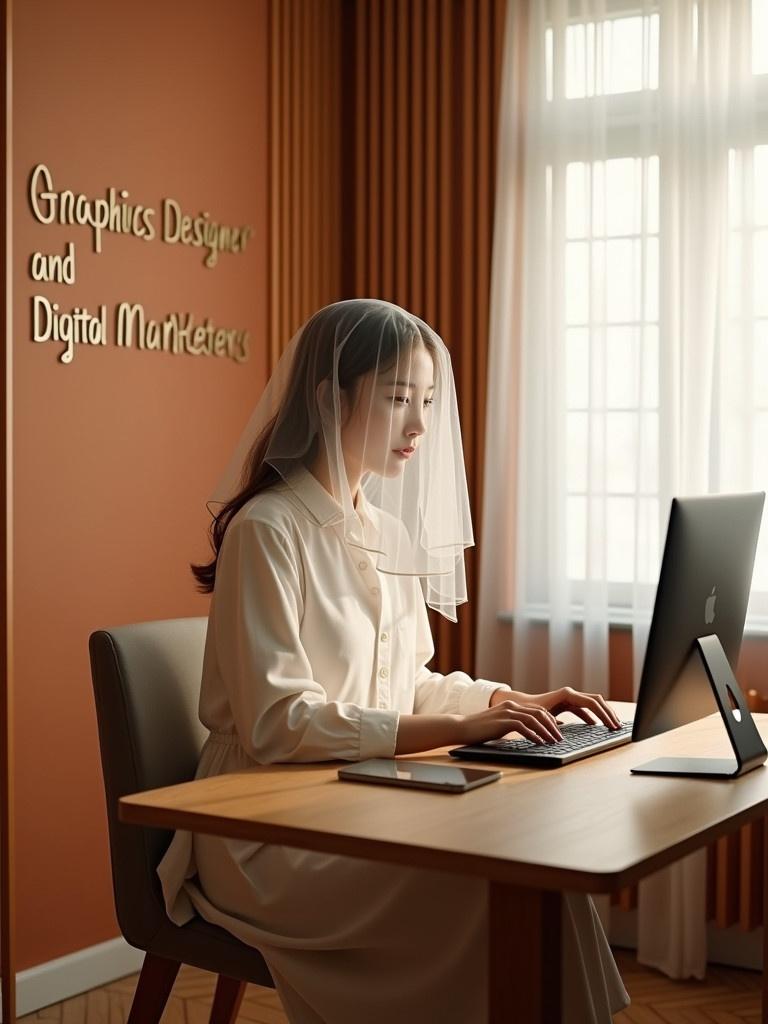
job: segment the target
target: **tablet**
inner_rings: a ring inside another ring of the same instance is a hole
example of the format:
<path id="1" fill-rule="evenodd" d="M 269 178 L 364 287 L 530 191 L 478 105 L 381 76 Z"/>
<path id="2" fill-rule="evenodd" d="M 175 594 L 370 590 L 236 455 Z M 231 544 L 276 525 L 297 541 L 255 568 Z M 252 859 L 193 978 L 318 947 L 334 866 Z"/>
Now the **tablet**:
<path id="1" fill-rule="evenodd" d="M 501 771 L 488 770 L 393 759 L 372 759 L 340 768 L 338 772 L 339 780 L 348 781 L 376 783 L 428 789 L 452 793 L 460 793 L 500 779 L 502 775 Z"/>

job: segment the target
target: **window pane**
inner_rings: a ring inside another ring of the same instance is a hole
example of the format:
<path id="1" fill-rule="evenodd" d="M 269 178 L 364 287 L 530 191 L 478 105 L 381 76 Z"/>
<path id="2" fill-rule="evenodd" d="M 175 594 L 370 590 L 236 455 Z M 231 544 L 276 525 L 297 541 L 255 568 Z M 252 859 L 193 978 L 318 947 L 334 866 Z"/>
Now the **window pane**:
<path id="1" fill-rule="evenodd" d="M 567 533 L 566 537 L 567 549 L 567 574 L 570 579 L 584 579 L 586 574 L 586 499 L 582 497 L 568 496 L 567 501 Z"/>
<path id="2" fill-rule="evenodd" d="M 646 230 L 650 233 L 659 233 L 659 158 L 654 156 L 646 160 L 647 191 Z"/>
<path id="3" fill-rule="evenodd" d="M 567 491 L 572 492 L 587 492 L 587 441 L 588 415 L 585 411 L 567 414 Z"/>
<path id="4" fill-rule="evenodd" d="M 743 289 L 742 268 L 742 247 L 744 243 L 743 233 L 736 231 L 730 231 L 728 241 L 727 270 L 728 276 L 727 287 L 728 313 L 730 318 L 736 318 L 740 316 L 742 308 L 742 293 Z"/>
<path id="5" fill-rule="evenodd" d="M 657 237 L 648 237 L 645 242 L 645 264 L 644 268 L 645 274 L 644 282 L 645 294 L 645 305 L 644 316 L 647 321 L 657 322 L 659 318 L 659 242 Z"/>
<path id="6" fill-rule="evenodd" d="M 607 498 L 607 524 L 606 534 L 608 579 L 618 582 L 631 582 L 634 577 L 635 549 L 635 502 L 633 498 Z"/>
<path id="7" fill-rule="evenodd" d="M 626 322 L 638 319 L 639 307 L 638 299 L 639 257 L 639 243 L 631 240 L 613 240 L 606 243 L 606 318 L 608 322 Z"/>
<path id="8" fill-rule="evenodd" d="M 614 493 L 634 493 L 636 488 L 638 443 L 638 418 L 636 413 L 611 412 L 606 415 L 606 489 Z"/>
<path id="9" fill-rule="evenodd" d="M 589 402 L 589 335 L 587 329 L 570 329 L 566 331 L 567 399 L 567 405 L 569 409 L 586 409 Z"/>
<path id="10" fill-rule="evenodd" d="M 646 326 L 643 331 L 642 350 L 642 380 L 643 384 L 642 399 L 643 408 L 658 408 L 659 404 L 659 347 L 658 328 L 654 326 Z"/>
<path id="11" fill-rule="evenodd" d="M 754 242 L 753 286 L 755 315 L 760 316 L 768 316 L 768 288 L 766 284 L 768 280 L 768 230 L 755 231 Z"/>
<path id="12" fill-rule="evenodd" d="M 567 99 L 574 99 L 658 88 L 659 19 L 657 13 L 649 16 L 634 16 L 609 19 L 598 22 L 584 22 L 566 27 L 565 52 L 566 61 L 565 94 Z"/>
<path id="13" fill-rule="evenodd" d="M 768 459 L 766 455 L 768 451 L 768 412 L 758 412 L 755 417 L 753 457 L 753 486 L 759 489 L 768 489 Z"/>
<path id="14" fill-rule="evenodd" d="M 640 333 L 638 328 L 626 327 L 613 327 L 607 329 L 607 361 L 606 402 L 608 407 L 614 409 L 636 408 L 639 403 Z"/>
<path id="15" fill-rule="evenodd" d="M 729 210 L 728 217 L 731 228 L 741 226 L 741 198 L 743 190 L 742 176 L 744 171 L 742 154 L 733 149 L 729 149 L 728 158 L 728 204 Z"/>
<path id="16" fill-rule="evenodd" d="M 643 20 L 640 16 L 613 20 L 604 23 L 602 35 L 603 51 L 603 67 L 607 80 L 602 91 L 609 93 L 617 93 L 637 91 L 643 88 Z"/>
<path id="17" fill-rule="evenodd" d="M 589 171 L 587 163 L 577 162 L 568 164 L 566 171 L 566 232 L 568 237 L 572 238 L 576 237 L 584 238 L 586 234 L 587 212 L 589 208 Z"/>
<path id="18" fill-rule="evenodd" d="M 754 220 L 756 225 L 768 227 L 768 145 L 755 146 L 754 153 L 753 193 L 754 197 Z"/>
<path id="19" fill-rule="evenodd" d="M 654 494 L 658 492 L 659 480 L 659 473 L 658 469 L 659 461 L 659 424 L 658 412 L 643 412 L 640 419 L 639 458 L 640 465 L 639 476 L 639 491 L 644 494 Z"/>
<path id="20" fill-rule="evenodd" d="M 768 321 L 758 321 L 755 326 L 755 351 L 754 374 L 754 403 L 756 407 L 768 410 Z M 763 457 L 768 465 L 768 448 L 763 448 Z"/>
<path id="21" fill-rule="evenodd" d="M 571 242 L 566 244 L 566 320 L 568 324 L 585 324 L 588 319 L 589 282 L 588 277 L 588 247 L 586 243 Z"/>
<path id="22" fill-rule="evenodd" d="M 659 534 L 659 507 L 658 498 L 641 498 L 637 504 L 637 580 L 642 583 L 657 583 L 660 565 Z"/>
<path id="23" fill-rule="evenodd" d="M 592 94 L 587 92 L 588 86 L 587 57 L 587 24 L 582 24 L 570 26 L 566 29 L 566 98 L 581 98 Z M 594 32 L 594 25 L 590 24 L 589 28 Z"/>
<path id="24" fill-rule="evenodd" d="M 657 157 L 645 158 L 620 158 L 586 164 L 582 162 L 573 162 L 566 166 L 566 233 L 569 238 L 586 238 L 591 220 L 591 232 L 594 237 L 638 235 L 644 232 L 654 234 L 658 233 L 659 211 L 659 163 Z"/>
<path id="25" fill-rule="evenodd" d="M 606 168 L 606 235 L 623 235 L 640 233 L 641 225 L 640 213 L 642 197 L 639 159 L 627 158 L 608 160 Z"/>

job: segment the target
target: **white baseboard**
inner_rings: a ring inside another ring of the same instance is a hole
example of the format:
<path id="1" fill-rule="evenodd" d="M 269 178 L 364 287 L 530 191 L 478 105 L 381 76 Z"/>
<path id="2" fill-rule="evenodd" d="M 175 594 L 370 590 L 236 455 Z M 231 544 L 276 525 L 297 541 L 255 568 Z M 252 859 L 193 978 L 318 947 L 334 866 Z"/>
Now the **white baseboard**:
<path id="1" fill-rule="evenodd" d="M 707 928 L 707 962 L 761 971 L 763 967 L 763 927 L 757 928 L 747 933 L 735 926 L 725 929 L 709 924 Z M 611 906 L 609 936 L 611 944 L 619 947 L 633 949 L 637 949 L 637 911 L 623 911 Z"/>
<path id="2" fill-rule="evenodd" d="M 17 1015 L 22 1016 L 139 971 L 144 959 L 144 952 L 129 945 L 122 937 L 116 938 L 36 966 L 18 973 L 16 993 Z"/>

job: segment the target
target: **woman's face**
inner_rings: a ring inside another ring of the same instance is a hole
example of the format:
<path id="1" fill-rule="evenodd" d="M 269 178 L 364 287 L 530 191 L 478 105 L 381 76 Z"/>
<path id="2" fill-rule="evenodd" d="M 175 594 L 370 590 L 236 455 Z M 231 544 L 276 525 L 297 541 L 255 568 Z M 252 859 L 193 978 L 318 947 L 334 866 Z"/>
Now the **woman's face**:
<path id="1" fill-rule="evenodd" d="M 429 351 L 422 342 L 416 342 L 402 351 L 398 363 L 390 369 L 378 374 L 371 372 L 358 379 L 353 409 L 346 416 L 340 433 L 347 469 L 362 474 L 372 472 L 385 477 L 398 476 L 414 453 L 428 427 L 434 388 L 434 363 Z"/>

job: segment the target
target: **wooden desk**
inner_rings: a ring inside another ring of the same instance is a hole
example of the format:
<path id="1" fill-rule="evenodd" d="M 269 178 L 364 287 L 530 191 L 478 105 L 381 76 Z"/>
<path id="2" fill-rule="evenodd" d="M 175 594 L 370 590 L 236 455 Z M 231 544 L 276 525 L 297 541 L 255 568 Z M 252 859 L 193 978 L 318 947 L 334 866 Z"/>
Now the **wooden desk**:
<path id="1" fill-rule="evenodd" d="M 490 882 L 489 1024 L 507 1022 L 512 1004 L 520 1021 L 560 1023 L 561 892 L 611 893 L 641 878 L 768 812 L 768 768 L 762 767 L 733 782 L 630 775 L 630 768 L 659 755 L 728 756 L 730 750 L 718 715 L 637 745 L 633 743 L 551 772 L 505 767 L 503 780 L 459 796 L 340 782 L 336 779 L 338 764 L 268 766 L 125 797 L 120 802 L 120 819 L 125 822 L 242 838 L 482 877 Z M 454 763 L 443 750 L 412 759 Z M 759 730 L 768 742 L 768 715 L 755 715 Z M 630 720 L 634 706 L 615 704 L 621 716 Z M 763 996 L 763 1023 L 768 1022 L 768 1000 Z M 524 928 L 510 928 L 510 921 L 524 921 Z"/>

